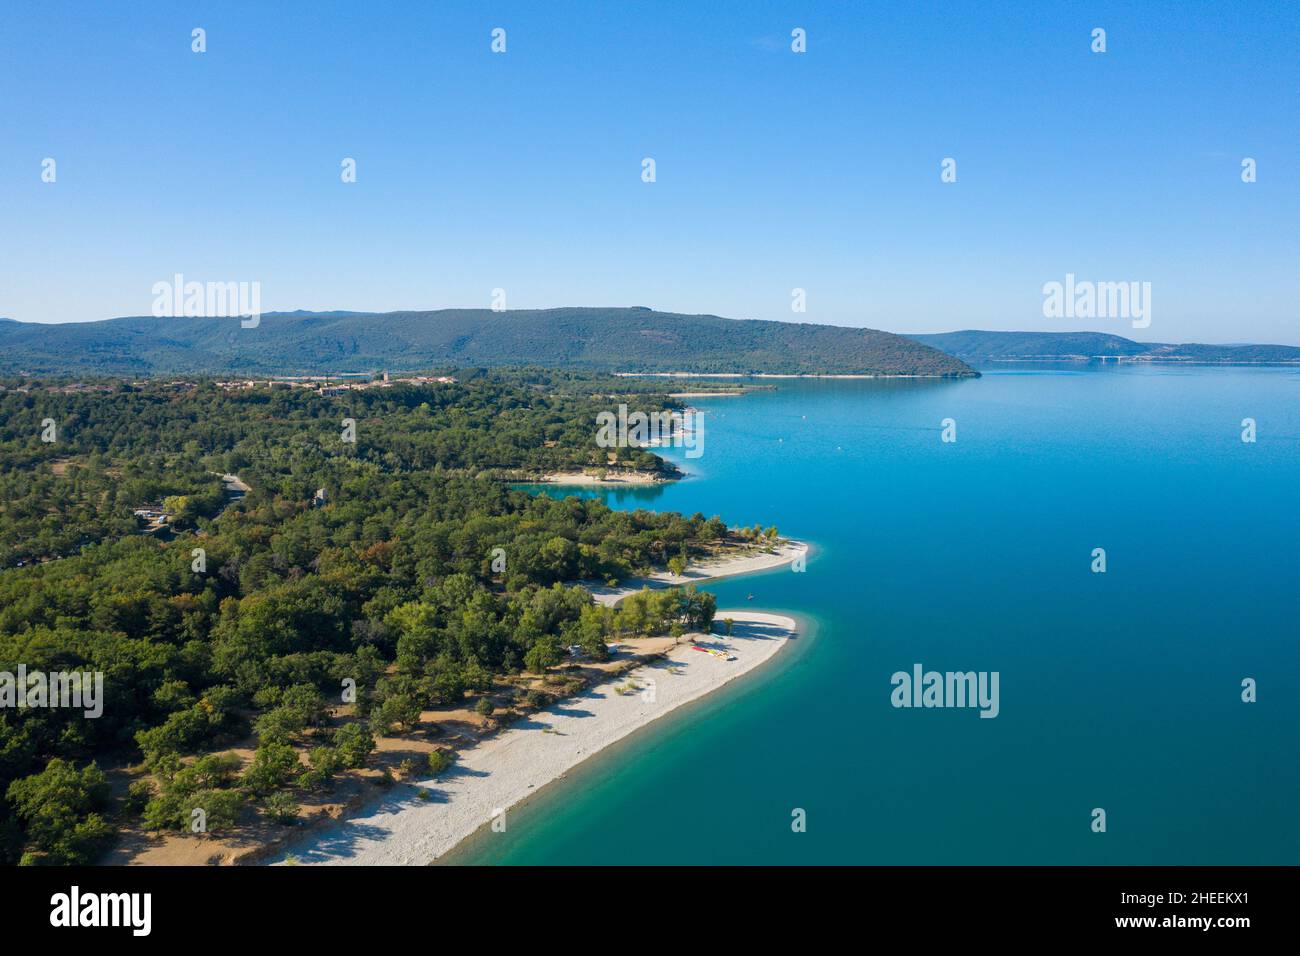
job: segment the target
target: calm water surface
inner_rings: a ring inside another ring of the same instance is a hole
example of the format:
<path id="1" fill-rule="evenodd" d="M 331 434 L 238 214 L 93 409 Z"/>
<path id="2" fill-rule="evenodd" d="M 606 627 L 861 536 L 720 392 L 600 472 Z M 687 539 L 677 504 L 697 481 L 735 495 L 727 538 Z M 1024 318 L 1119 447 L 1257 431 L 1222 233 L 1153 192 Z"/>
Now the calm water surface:
<path id="1" fill-rule="evenodd" d="M 511 815 L 507 833 L 481 835 L 457 859 L 477 863 L 1025 863 L 1300 864 L 1300 560 L 1300 373 L 1290 369 L 1113 368 L 994 371 L 975 381 L 781 381 L 773 391 L 692 402 L 706 411 L 705 454 L 681 463 L 693 477 L 665 488 L 595 492 L 617 507 L 720 514 L 730 524 L 772 524 L 818 548 L 805 574 L 782 570 L 712 584 L 721 606 L 781 610 L 799 617 L 805 634 L 769 667 L 603 754 Z M 980 720 L 974 710 L 892 708 L 890 676 L 919 662 L 929 669 L 999 671 L 1001 714 Z M 1108 573 L 1090 573 L 1091 551 L 1106 548 Z M 1258 420 L 1258 443 L 1242 444 L 1241 420 Z M 941 419 L 957 420 L 957 443 L 940 442 Z M 1241 702 L 1241 681 L 1258 680 L 1258 703 Z M 1107 833 L 1090 832 L 1091 811 L 1107 810 Z M 807 811 L 807 833 L 790 832 L 793 808 Z"/>

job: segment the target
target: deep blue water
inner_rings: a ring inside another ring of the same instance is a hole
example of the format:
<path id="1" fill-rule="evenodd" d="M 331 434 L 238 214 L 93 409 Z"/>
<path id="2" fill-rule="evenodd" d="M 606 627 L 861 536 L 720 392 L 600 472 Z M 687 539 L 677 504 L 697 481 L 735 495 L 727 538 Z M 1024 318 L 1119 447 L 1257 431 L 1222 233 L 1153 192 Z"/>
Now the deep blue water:
<path id="1" fill-rule="evenodd" d="M 720 514 L 730 524 L 770 524 L 817 547 L 805 573 L 781 570 L 710 585 L 721 605 L 793 611 L 806 633 L 766 669 L 606 752 L 514 814 L 507 833 L 482 835 L 461 859 L 508 863 L 1025 863 L 1222 864 L 1300 863 L 1300 560 L 1300 373 L 1288 369 L 1107 368 L 994 371 L 973 381 L 789 381 L 745 397 L 693 401 L 707 413 L 704 457 L 680 461 L 693 477 L 667 488 L 599 493 L 617 507 Z M 928 669 L 1000 672 L 1000 716 L 981 720 L 974 710 L 892 708 L 890 676 L 919 662 Z M 1258 420 L 1258 442 L 1241 442 L 1241 419 Z M 957 443 L 940 442 L 941 419 L 957 420 Z M 1258 703 L 1241 702 L 1241 681 L 1258 681 Z M 807 811 L 807 833 L 791 832 L 791 809 Z M 1107 549 L 1107 573 L 1089 570 L 1096 546 Z M 1091 832 L 1092 809 L 1107 813 L 1107 833 Z"/>

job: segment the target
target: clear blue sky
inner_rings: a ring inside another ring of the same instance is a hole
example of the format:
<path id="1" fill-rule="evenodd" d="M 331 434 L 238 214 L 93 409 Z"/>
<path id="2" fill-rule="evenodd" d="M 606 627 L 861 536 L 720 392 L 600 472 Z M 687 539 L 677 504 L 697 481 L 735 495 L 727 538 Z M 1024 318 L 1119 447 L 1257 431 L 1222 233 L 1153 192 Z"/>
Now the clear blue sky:
<path id="1" fill-rule="evenodd" d="M 506 288 L 509 308 L 612 304 L 913 331 L 1090 327 L 1155 341 L 1300 341 L 1300 5 L 1294 2 L 1062 3 L 340 3 L 8 3 L 0 23 L 0 315 L 33 322 L 84 320 L 150 312 L 152 284 L 180 272 L 188 279 L 261 281 L 263 310 L 487 307 L 492 288 Z M 1046 320 L 1040 288 L 1070 272 L 1082 279 L 1151 281 L 1153 324 L 1136 333 L 1125 320 Z M 807 29 L 808 53 L 790 52 L 791 28 Z M 507 29 L 507 54 L 489 52 L 492 28 Z M 807 314 L 790 312 L 791 288 L 807 289 Z M 342 158 L 357 159 L 358 183 L 340 183 Z M 957 159 L 958 182 L 940 183 L 942 158 Z M 208 52 L 190 52 L 192 28 L 207 29 Z M 1092 28 L 1107 29 L 1107 53 L 1090 52 Z M 40 182 L 43 158 L 57 159 L 57 183 Z M 1241 183 L 1240 163 L 1255 157 L 1259 181 Z M 641 159 L 656 159 L 658 182 L 641 182 Z"/>

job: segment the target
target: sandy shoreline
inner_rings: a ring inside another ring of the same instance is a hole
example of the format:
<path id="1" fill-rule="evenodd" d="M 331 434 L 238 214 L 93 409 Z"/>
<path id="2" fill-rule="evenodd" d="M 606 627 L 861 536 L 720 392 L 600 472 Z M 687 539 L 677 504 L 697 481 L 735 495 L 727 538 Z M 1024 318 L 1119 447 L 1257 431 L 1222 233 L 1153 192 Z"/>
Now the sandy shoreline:
<path id="1" fill-rule="evenodd" d="M 649 576 L 629 579 L 614 589 L 592 582 L 583 582 L 597 603 L 612 606 L 627 595 L 644 588 L 655 590 L 701 583 L 720 578 L 736 576 L 783 566 L 808 555 L 809 548 L 806 543 L 786 539 L 771 551 L 693 564 L 680 576 L 667 571 L 661 571 Z M 723 615 L 719 612 L 717 620 L 722 620 Z"/>
<path id="2" fill-rule="evenodd" d="M 267 860 L 271 863 L 336 864 L 422 865 L 434 862 L 503 813 L 509 827 L 509 810 L 596 753 L 678 708 L 712 692 L 769 660 L 795 635 L 796 624 L 792 617 L 742 608 L 716 612 L 714 634 L 688 637 L 661 656 L 613 679 L 589 687 L 515 723 L 503 731 L 460 753 L 457 763 L 439 777 L 403 782 L 348 819 L 317 825 Z M 619 588 L 592 588 L 597 601 L 608 605 L 644 587 L 662 588 L 783 566 L 808 552 L 806 544 L 786 541 L 771 554 L 749 555 L 692 568 L 682 577 L 663 573 L 629 581 Z M 695 642 L 735 656 L 731 661 L 694 649 Z M 733 635 L 726 637 L 724 619 L 733 620 Z M 634 651 L 636 642 L 624 642 L 619 653 Z M 417 796 L 421 787 L 429 792 L 428 800 Z"/>
<path id="3" fill-rule="evenodd" d="M 288 856 L 303 864 L 422 865 L 435 861 L 503 812 L 509 829 L 509 809 L 601 750 L 680 706 L 711 692 L 759 666 L 779 651 L 796 630 L 795 620 L 786 616 L 745 610 L 726 610 L 718 613 L 718 628 L 725 617 L 733 619 L 733 637 L 716 634 L 700 639 L 702 645 L 726 650 L 737 658 L 729 661 L 695 650 L 691 643 L 680 644 L 665 655 L 615 680 L 589 688 L 519 722 L 499 734 L 462 753 L 456 765 L 440 777 L 399 784 L 363 812 L 348 819 L 315 828 L 268 862 L 283 864 Z M 416 796 L 421 786 L 431 793 L 427 801 Z"/>
<path id="4" fill-rule="evenodd" d="M 723 391 L 719 392 L 701 391 L 687 391 L 685 392 L 679 392 L 669 393 L 668 397 L 674 399 L 697 398 L 736 397 L 740 397 L 748 394 L 748 391 Z"/>
<path id="5" fill-rule="evenodd" d="M 550 473 L 543 476 L 541 483 L 546 483 L 579 486 L 605 486 L 663 484 L 675 479 L 667 479 L 657 474 L 640 472 L 623 472 L 610 474 L 604 479 L 599 479 L 595 476 L 580 472 L 570 473 Z"/>

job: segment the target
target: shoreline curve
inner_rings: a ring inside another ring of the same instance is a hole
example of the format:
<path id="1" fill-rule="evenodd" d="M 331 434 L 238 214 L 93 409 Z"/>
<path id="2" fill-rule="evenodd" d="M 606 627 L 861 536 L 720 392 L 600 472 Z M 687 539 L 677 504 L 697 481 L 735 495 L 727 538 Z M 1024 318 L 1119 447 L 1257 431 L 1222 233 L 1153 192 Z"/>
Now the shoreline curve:
<path id="1" fill-rule="evenodd" d="M 509 821 L 509 812 L 593 757 L 688 704 L 708 696 L 771 660 L 800 630 L 794 618 L 778 613 L 750 609 L 718 610 L 712 635 L 689 634 L 661 654 L 616 678 L 590 685 L 461 752 L 458 761 L 439 777 L 405 782 L 343 819 L 322 823 L 283 845 L 263 862 L 323 865 L 426 865 L 436 863 L 501 817 Z M 679 576 L 665 572 L 627 582 L 619 588 L 592 588 L 596 601 L 611 605 L 644 587 L 663 588 L 743 575 L 787 565 L 810 552 L 807 544 L 787 540 L 770 553 L 737 557 L 693 568 Z M 726 636 L 723 621 L 733 620 L 733 634 Z"/>

